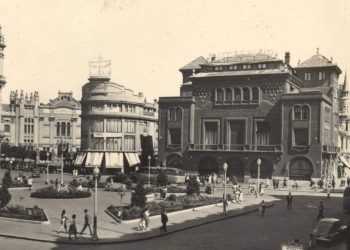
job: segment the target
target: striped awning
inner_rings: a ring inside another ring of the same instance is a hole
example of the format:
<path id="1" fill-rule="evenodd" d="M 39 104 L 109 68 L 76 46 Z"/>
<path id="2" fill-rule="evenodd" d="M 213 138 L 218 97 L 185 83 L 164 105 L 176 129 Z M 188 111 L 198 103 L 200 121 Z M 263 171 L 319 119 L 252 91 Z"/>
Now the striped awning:
<path id="1" fill-rule="evenodd" d="M 104 153 L 98 152 L 88 152 L 86 158 L 85 168 L 86 167 L 93 167 L 98 166 L 96 167 L 101 167 L 102 160 L 103 156 Z"/>
<path id="2" fill-rule="evenodd" d="M 123 169 L 123 153 L 113 152 L 106 152 L 105 155 L 106 164 L 106 168 L 119 168 Z"/>
<path id="3" fill-rule="evenodd" d="M 339 156 L 340 159 L 343 163 L 345 167 L 350 168 L 350 164 L 348 160 L 344 157 L 343 156 Z"/>
<path id="4" fill-rule="evenodd" d="M 140 163 L 140 161 L 139 157 L 137 153 L 125 153 L 126 158 L 130 166 L 132 166 Z"/>
<path id="5" fill-rule="evenodd" d="M 85 152 L 80 152 L 77 156 L 74 163 L 75 166 L 81 166 L 85 158 L 86 154 Z"/>

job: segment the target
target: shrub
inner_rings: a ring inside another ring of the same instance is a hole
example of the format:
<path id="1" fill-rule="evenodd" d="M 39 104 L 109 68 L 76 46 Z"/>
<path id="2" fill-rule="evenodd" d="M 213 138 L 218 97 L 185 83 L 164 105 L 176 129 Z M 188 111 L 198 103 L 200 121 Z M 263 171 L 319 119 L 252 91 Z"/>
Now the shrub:
<path id="1" fill-rule="evenodd" d="M 168 178 L 166 172 L 167 171 L 160 170 L 157 176 L 157 181 L 156 179 L 157 186 L 166 186 L 168 183 Z"/>
<path id="2" fill-rule="evenodd" d="M 122 183 L 126 183 L 125 182 L 127 179 L 127 175 L 123 173 L 117 173 L 113 178 L 114 182 Z"/>
<path id="3" fill-rule="evenodd" d="M 132 194 L 131 203 L 132 206 L 144 207 L 146 204 L 146 195 L 147 191 L 146 190 L 143 186 L 143 184 L 142 182 L 138 182 L 134 193 Z"/>
<path id="4" fill-rule="evenodd" d="M 0 209 L 6 207 L 11 200 L 11 194 L 10 194 L 7 186 L 2 186 L 2 188 L 0 190 Z"/>
<path id="5" fill-rule="evenodd" d="M 174 194 L 171 194 L 168 198 L 169 202 L 170 201 L 176 202 L 177 198 L 178 197 Z"/>
<path id="6" fill-rule="evenodd" d="M 54 186 L 50 186 L 38 190 L 35 192 L 31 193 L 31 197 L 36 198 L 40 198 L 57 199 L 61 199 L 80 198 L 86 198 L 91 196 L 91 193 L 87 191 L 79 191 L 74 188 L 69 188 L 66 190 L 61 189 L 59 192 Z"/>
<path id="7" fill-rule="evenodd" d="M 186 191 L 187 195 L 192 195 L 201 193 L 200 192 L 200 186 L 195 176 L 190 176 L 189 180 L 188 181 Z"/>
<path id="8" fill-rule="evenodd" d="M 2 186 L 10 187 L 12 183 L 12 179 L 10 169 L 6 171 L 3 178 L 2 182 Z"/>

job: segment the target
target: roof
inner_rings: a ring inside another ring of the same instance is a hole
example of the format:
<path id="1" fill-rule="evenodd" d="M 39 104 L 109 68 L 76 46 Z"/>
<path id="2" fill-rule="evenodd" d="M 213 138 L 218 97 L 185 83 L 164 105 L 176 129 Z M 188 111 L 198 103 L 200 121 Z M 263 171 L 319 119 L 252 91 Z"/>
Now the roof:
<path id="1" fill-rule="evenodd" d="M 289 72 L 287 69 L 283 68 L 284 69 L 275 69 L 255 70 L 235 71 L 229 71 L 209 72 L 202 72 L 189 77 L 191 78 L 195 78 L 212 77 L 233 76 L 237 76 L 252 75 L 260 75 L 279 74 L 289 74 Z"/>
<path id="2" fill-rule="evenodd" d="M 320 54 L 317 53 L 301 63 L 296 67 L 294 68 L 303 68 L 322 67 L 336 67 L 340 70 L 337 65 L 332 63 L 332 60 L 330 60 L 324 56 Z"/>
<path id="3" fill-rule="evenodd" d="M 201 56 L 197 58 L 181 68 L 180 67 L 180 71 L 184 70 L 201 69 L 200 63 L 201 64 L 205 64 L 209 62 L 202 56 Z"/>
<path id="4" fill-rule="evenodd" d="M 243 63 L 253 63 L 266 62 L 277 61 L 281 61 L 283 60 L 277 58 L 277 57 L 271 55 L 259 53 L 250 53 L 246 54 L 240 54 L 223 57 L 219 59 L 217 59 L 207 63 L 207 65 L 229 65 Z"/>
<path id="5" fill-rule="evenodd" d="M 300 88 L 300 92 L 304 92 L 302 93 L 309 92 L 313 92 L 317 91 L 323 93 L 324 95 L 328 95 L 329 91 L 333 88 L 331 87 L 314 87 L 310 88 Z"/>

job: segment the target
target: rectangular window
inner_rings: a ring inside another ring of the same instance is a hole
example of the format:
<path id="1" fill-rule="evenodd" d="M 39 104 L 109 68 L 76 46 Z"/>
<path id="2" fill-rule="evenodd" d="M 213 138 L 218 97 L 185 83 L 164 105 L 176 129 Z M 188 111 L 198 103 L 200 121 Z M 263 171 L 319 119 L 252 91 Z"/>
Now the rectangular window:
<path id="1" fill-rule="evenodd" d="M 135 129 L 136 125 L 135 127 L 135 121 L 125 121 L 124 124 L 124 132 L 129 133 L 135 133 L 136 130 Z"/>
<path id="2" fill-rule="evenodd" d="M 242 65 L 243 70 L 247 69 L 247 65 Z"/>
<path id="3" fill-rule="evenodd" d="M 116 137 L 114 138 L 107 138 L 106 143 L 107 150 L 122 150 L 122 138 L 120 137 Z"/>
<path id="4" fill-rule="evenodd" d="M 4 131 L 6 132 L 10 132 L 10 125 L 4 125 Z"/>
<path id="5" fill-rule="evenodd" d="M 247 69 L 251 69 L 251 65 L 249 63 L 247 66 Z"/>
<path id="6" fill-rule="evenodd" d="M 98 119 L 94 120 L 91 120 L 91 132 L 104 132 L 104 123 L 102 119 Z"/>
<path id="7" fill-rule="evenodd" d="M 218 132 L 218 123 L 216 122 L 205 122 L 204 127 L 204 144 L 207 145 L 217 145 L 219 141 Z"/>
<path id="8" fill-rule="evenodd" d="M 125 136 L 124 141 L 124 148 L 125 150 L 129 150 L 130 151 L 135 150 L 135 137 L 133 136 Z"/>
<path id="9" fill-rule="evenodd" d="M 311 79 L 311 73 L 307 72 L 308 73 L 304 73 L 304 80 L 306 81 L 310 81 Z"/>
<path id="10" fill-rule="evenodd" d="M 309 136 L 308 133 L 308 129 L 302 128 L 295 128 L 294 131 L 294 146 L 308 146 L 308 140 Z"/>
<path id="11" fill-rule="evenodd" d="M 270 145 L 270 123 L 268 122 L 257 122 L 256 141 L 257 139 L 256 144 L 259 145 Z"/>
<path id="12" fill-rule="evenodd" d="M 96 138 L 92 137 L 91 140 L 91 148 L 95 150 L 104 150 L 104 139 L 102 138 Z"/>
<path id="13" fill-rule="evenodd" d="M 319 80 L 325 80 L 325 72 L 319 72 Z"/>
<path id="14" fill-rule="evenodd" d="M 106 122 L 106 131 L 109 132 L 113 132 L 118 133 L 122 131 L 122 123 L 120 119 L 107 119 Z"/>
<path id="15" fill-rule="evenodd" d="M 179 128 L 173 128 L 168 130 L 168 146 L 175 146 L 180 147 L 181 145 L 181 129 Z"/>

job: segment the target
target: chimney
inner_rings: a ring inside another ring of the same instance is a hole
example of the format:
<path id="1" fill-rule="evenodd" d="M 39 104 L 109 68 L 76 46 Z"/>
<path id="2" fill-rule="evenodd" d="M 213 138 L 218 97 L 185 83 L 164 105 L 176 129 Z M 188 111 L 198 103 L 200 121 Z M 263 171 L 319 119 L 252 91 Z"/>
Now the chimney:
<path id="1" fill-rule="evenodd" d="M 285 52 L 285 64 L 288 65 L 290 64 L 290 52 Z"/>

